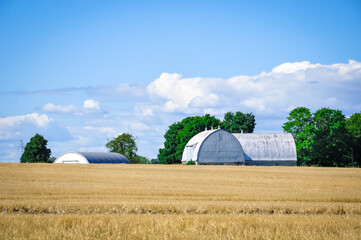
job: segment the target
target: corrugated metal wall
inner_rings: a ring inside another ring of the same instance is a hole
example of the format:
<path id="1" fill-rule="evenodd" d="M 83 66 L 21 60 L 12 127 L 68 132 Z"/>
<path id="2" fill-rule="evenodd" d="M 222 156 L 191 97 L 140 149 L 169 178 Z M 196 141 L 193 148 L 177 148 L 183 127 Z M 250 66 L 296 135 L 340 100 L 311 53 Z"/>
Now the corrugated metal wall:
<path id="1" fill-rule="evenodd" d="M 259 133 L 247 134 L 237 133 L 232 135 L 234 135 L 242 145 L 244 151 L 247 155 L 252 161 L 274 161 L 276 166 L 282 164 L 282 161 L 290 161 L 290 164 L 283 163 L 287 165 L 295 165 L 297 160 L 297 154 L 294 140 L 292 135 L 288 133 L 272 134 L 263 134 Z"/>
<path id="2" fill-rule="evenodd" d="M 219 130 L 208 136 L 203 142 L 200 148 L 198 155 L 198 164 L 229 164 L 233 163 L 236 164 L 240 164 L 245 162 L 244 153 L 240 144 L 235 137 L 231 134 L 223 130 Z"/>

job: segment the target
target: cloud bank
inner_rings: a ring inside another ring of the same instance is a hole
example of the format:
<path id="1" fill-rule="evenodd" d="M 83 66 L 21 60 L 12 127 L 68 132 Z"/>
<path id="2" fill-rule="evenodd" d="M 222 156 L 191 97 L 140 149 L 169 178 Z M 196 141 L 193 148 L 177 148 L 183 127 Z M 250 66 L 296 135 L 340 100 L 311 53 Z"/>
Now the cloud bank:
<path id="1" fill-rule="evenodd" d="M 179 74 L 162 73 L 160 77 L 147 86 L 147 91 L 153 102 L 157 103 L 158 111 L 171 112 L 181 112 L 189 114 L 211 112 L 220 112 L 224 109 L 236 109 L 244 111 L 250 111 L 262 115 L 283 115 L 298 106 L 306 106 L 313 109 L 324 107 L 339 108 L 343 110 L 359 111 L 361 106 L 361 63 L 351 60 L 346 64 L 334 64 L 330 65 L 312 64 L 307 61 L 281 64 L 268 73 L 264 72 L 258 75 L 252 76 L 240 75 L 228 79 L 216 78 L 184 78 Z"/>

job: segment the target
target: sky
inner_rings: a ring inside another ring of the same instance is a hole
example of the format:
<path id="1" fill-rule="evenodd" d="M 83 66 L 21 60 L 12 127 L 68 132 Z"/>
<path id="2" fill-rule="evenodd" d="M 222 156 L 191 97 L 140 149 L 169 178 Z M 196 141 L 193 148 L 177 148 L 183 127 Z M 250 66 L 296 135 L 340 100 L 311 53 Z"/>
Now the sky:
<path id="1" fill-rule="evenodd" d="M 155 158 L 164 142 L 164 135 L 168 126 L 189 116 L 200 116 L 208 113 L 222 119 L 227 111 L 252 112 L 256 118 L 255 132 L 282 132 L 282 126 L 291 110 L 303 106 L 315 111 L 323 107 L 338 109 L 348 116 L 361 111 L 361 1 L 321 1 L 106 1 L 54 1 L 0 0 L 0 162 L 19 162 L 21 154 L 21 141 L 25 145 L 37 132 L 45 137 L 54 157 L 69 151 L 107 151 L 105 143 L 122 133 L 130 133 L 137 138 L 138 154 L 150 158 Z"/>

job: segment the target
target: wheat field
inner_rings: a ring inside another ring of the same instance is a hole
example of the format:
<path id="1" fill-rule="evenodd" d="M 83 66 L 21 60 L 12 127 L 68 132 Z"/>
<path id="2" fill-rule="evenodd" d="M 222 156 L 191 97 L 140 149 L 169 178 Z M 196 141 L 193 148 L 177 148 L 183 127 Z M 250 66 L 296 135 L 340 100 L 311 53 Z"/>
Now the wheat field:
<path id="1" fill-rule="evenodd" d="M 226 166 L 150 165 L 77 165 L 55 164 L 20 164 L 0 163 L 0 239 L 361 239 L 361 169 L 351 168 L 274 167 Z"/>

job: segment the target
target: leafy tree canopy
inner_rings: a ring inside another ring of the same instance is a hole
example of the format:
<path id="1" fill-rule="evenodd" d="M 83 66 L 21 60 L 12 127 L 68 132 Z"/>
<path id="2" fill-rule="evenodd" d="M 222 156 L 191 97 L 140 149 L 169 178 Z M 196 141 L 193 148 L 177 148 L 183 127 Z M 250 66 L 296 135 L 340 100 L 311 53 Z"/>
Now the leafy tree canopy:
<path id="1" fill-rule="evenodd" d="M 231 133 L 241 133 L 242 131 L 245 133 L 253 133 L 256 124 L 255 120 L 255 116 L 251 113 L 243 113 L 238 111 L 234 114 L 233 112 L 227 112 L 224 117 L 224 121 L 222 123 L 222 129 L 223 129 Z"/>
<path id="2" fill-rule="evenodd" d="M 322 108 L 314 113 L 314 131 L 313 158 L 314 164 L 322 166 L 347 166 L 351 164 L 350 160 L 350 138 L 348 132 L 346 128 L 346 119 L 340 110 L 335 110 L 327 108 Z"/>
<path id="3" fill-rule="evenodd" d="M 31 138 L 29 142 L 26 145 L 23 153 L 20 160 L 21 163 L 27 163 L 44 162 L 48 162 L 51 152 L 51 150 L 46 147 L 48 141 L 41 135 L 37 134 L 35 136 Z"/>
<path id="4" fill-rule="evenodd" d="M 335 110 L 327 108 L 321 108 L 312 115 L 309 109 L 303 107 L 299 107 L 291 111 L 288 118 L 288 121 L 282 126 L 285 131 L 293 134 L 295 140 L 297 152 L 297 161 L 298 165 L 334 166 L 348 166 L 352 165 L 350 158 L 350 135 L 346 128 L 346 119 L 340 110 Z"/>
<path id="5" fill-rule="evenodd" d="M 106 146 L 109 150 L 110 152 L 114 152 L 122 154 L 132 163 L 139 163 L 140 159 L 138 158 L 136 153 L 138 149 L 135 140 L 137 139 L 128 133 L 123 133 L 117 137 L 107 143 Z"/>
<path id="6" fill-rule="evenodd" d="M 350 116 L 346 121 L 346 127 L 349 132 L 351 136 L 352 151 L 353 155 L 353 159 L 357 164 L 357 166 L 361 167 L 361 111 L 360 113 L 356 113 Z"/>
<path id="7" fill-rule="evenodd" d="M 289 113 L 289 117 L 287 117 L 288 121 L 283 126 L 284 131 L 291 133 L 294 137 L 297 153 L 297 165 L 312 165 L 311 152 L 311 147 L 314 141 L 313 132 L 314 127 L 313 118 L 312 114 L 308 108 L 300 107 L 293 110 Z"/>

